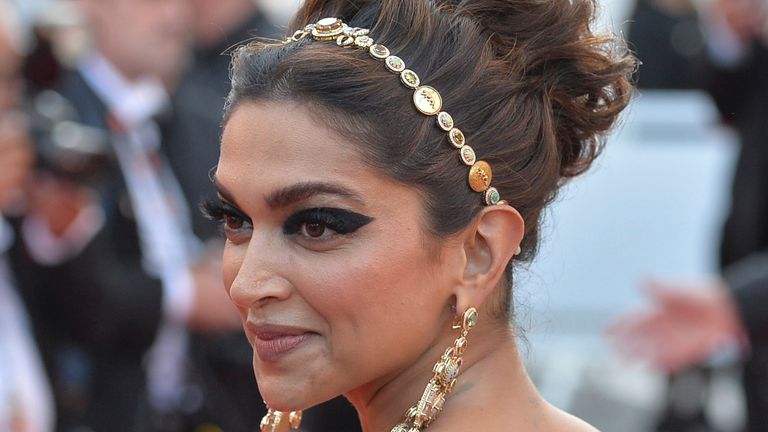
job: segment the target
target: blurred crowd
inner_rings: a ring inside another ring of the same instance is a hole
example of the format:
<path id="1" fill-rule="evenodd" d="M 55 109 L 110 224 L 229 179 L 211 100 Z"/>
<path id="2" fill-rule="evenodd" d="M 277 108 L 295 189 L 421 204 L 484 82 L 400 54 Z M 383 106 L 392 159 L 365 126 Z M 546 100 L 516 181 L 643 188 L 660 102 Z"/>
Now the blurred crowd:
<path id="1" fill-rule="evenodd" d="M 252 373 L 251 350 L 242 334 L 240 319 L 222 287 L 219 261 L 223 244 L 215 226 L 202 218 L 197 205 L 215 192 L 206 174 L 217 162 L 222 106 L 229 87 L 227 51 L 242 41 L 285 34 L 278 19 L 254 0 L 0 0 L 0 432 L 256 431 L 264 410 Z M 620 317 L 609 332 L 618 349 L 629 357 L 646 359 L 670 375 L 670 384 L 685 373 L 708 373 L 700 366 L 725 346 L 736 346 L 743 363 L 749 432 L 768 430 L 768 3 L 764 0 L 637 0 L 627 37 L 643 64 L 637 73 L 640 88 L 701 89 L 710 92 L 724 119 L 740 136 L 741 152 L 733 184 L 732 207 L 722 235 L 722 274 L 701 281 L 659 281 L 648 287 L 651 308 Z M 303 426 L 314 432 L 359 430 L 353 409 L 338 399 L 308 413 Z M 657 431 L 710 431 L 702 411 L 676 412 L 671 403 Z M 688 391 L 684 398 L 701 397 Z"/>
<path id="2" fill-rule="evenodd" d="M 717 431 L 708 417 L 705 405 L 711 376 L 717 368 L 711 360 L 725 351 L 738 358 L 746 404 L 746 431 L 753 432 L 768 430 L 768 2 L 761 0 L 637 0 L 628 35 L 629 41 L 642 63 L 637 76 L 641 94 L 643 89 L 698 89 L 708 92 L 720 112 L 722 120 L 736 132 L 740 147 L 731 190 L 731 207 L 722 230 L 720 249 L 721 274 L 690 281 L 654 281 L 644 287 L 650 301 L 649 308 L 622 315 L 608 332 L 621 353 L 630 358 L 645 360 L 660 370 L 669 373 L 670 388 L 666 411 L 658 424 L 657 431 L 692 432 Z"/>

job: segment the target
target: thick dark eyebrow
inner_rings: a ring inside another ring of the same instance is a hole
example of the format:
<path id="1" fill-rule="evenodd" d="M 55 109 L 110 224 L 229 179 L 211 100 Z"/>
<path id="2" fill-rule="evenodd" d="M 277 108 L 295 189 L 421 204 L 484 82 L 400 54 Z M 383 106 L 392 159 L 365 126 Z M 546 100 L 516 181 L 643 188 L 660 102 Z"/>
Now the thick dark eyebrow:
<path id="1" fill-rule="evenodd" d="M 271 193 L 265 197 L 266 204 L 272 208 L 282 208 L 308 199 L 318 195 L 334 195 L 355 201 L 360 204 L 365 203 L 359 195 L 348 189 L 338 184 L 325 182 L 304 182 L 289 186 Z M 232 195 L 216 178 L 215 173 L 211 173 L 210 177 L 220 196 L 225 200 L 235 205 L 237 204 Z"/>
<path id="2" fill-rule="evenodd" d="M 348 189 L 338 184 L 325 182 L 305 182 L 295 184 L 284 188 L 269 194 L 265 198 L 267 205 L 273 208 L 278 208 L 285 207 L 298 202 L 306 200 L 317 195 L 335 195 L 343 198 L 350 199 L 363 205 L 363 200 L 359 195 Z"/>

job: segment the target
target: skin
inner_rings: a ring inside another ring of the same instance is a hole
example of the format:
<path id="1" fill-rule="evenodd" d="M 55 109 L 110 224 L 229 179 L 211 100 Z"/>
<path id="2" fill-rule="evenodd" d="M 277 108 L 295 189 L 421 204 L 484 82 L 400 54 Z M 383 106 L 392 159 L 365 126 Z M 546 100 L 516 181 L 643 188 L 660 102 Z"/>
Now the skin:
<path id="1" fill-rule="evenodd" d="M 145 75 L 159 76 L 171 88 L 186 63 L 189 48 L 191 13 L 188 0 L 79 0 L 93 34 L 93 39 L 97 49 L 129 79 L 135 80 Z"/>
<path id="2" fill-rule="evenodd" d="M 349 141 L 320 125 L 306 107 L 294 103 L 244 102 L 235 108 L 224 127 L 220 159 L 215 178 L 223 202 L 231 207 L 223 220 L 227 240 L 223 260 L 224 283 L 240 313 L 248 340 L 255 348 L 253 365 L 260 392 L 269 406 L 282 411 L 305 409 L 343 393 L 355 405 L 365 432 L 388 431 L 401 420 L 408 407 L 419 399 L 435 362 L 459 334 L 452 328 L 452 304 L 461 312 L 472 306 L 479 308 L 480 322 L 471 332 L 459 383 L 431 431 L 501 430 L 532 431 L 585 431 L 594 429 L 550 406 L 537 393 L 521 363 L 511 329 L 505 319 L 492 320 L 485 311 L 522 236 L 523 220 L 511 206 L 486 207 L 465 230 L 447 239 L 435 239 L 426 234 L 424 213 L 417 189 L 393 181 L 367 165 Z M 306 208 L 338 207 L 373 219 L 351 234 L 338 234 L 326 227 L 304 223 L 297 232 L 283 230 L 286 219 Z M 266 323 L 300 329 L 302 342 L 276 358 L 260 355 L 263 342 L 258 325 Z M 300 184 L 333 185 L 334 192 L 315 187 L 280 203 L 274 198 Z"/>
<path id="3" fill-rule="evenodd" d="M 683 370 L 704 362 L 719 350 L 734 343 L 746 340 L 746 331 L 743 327 L 736 307 L 731 298 L 726 283 L 718 278 L 695 281 L 655 281 L 644 287 L 649 299 L 649 307 L 620 316 L 609 326 L 607 334 L 618 351 L 628 358 L 646 361 L 661 371 L 672 373 Z"/>

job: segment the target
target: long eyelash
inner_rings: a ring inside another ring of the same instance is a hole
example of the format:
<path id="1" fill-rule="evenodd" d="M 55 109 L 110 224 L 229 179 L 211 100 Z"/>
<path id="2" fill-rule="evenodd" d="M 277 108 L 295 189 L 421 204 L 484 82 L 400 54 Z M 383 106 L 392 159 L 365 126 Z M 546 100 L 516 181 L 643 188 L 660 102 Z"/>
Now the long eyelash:
<path id="1" fill-rule="evenodd" d="M 300 211 L 290 216 L 286 221 L 283 229 L 284 233 L 289 235 L 298 233 L 303 224 L 312 223 L 321 223 L 339 234 L 349 234 L 354 232 L 363 226 L 373 221 L 373 218 L 356 213 L 340 209 L 328 208 L 313 208 Z"/>
<path id="2" fill-rule="evenodd" d="M 219 199 L 205 199 L 200 205 L 200 209 L 204 216 L 209 219 L 216 222 L 222 223 L 226 216 L 233 216 L 243 220 L 245 222 L 249 223 L 251 222 L 250 218 L 241 211 L 232 205 Z"/>
<path id="3" fill-rule="evenodd" d="M 225 208 L 223 204 L 220 200 L 216 199 L 209 198 L 205 199 L 200 203 L 199 208 L 203 215 L 208 219 L 212 221 L 219 222 L 223 222 L 225 214 Z"/>

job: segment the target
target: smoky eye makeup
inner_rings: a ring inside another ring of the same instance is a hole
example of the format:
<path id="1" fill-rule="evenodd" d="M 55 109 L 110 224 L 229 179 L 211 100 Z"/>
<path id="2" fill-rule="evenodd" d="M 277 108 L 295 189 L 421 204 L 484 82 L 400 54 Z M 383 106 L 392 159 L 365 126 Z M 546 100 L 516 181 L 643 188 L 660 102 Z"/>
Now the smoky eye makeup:
<path id="1" fill-rule="evenodd" d="M 287 235 L 299 234 L 303 230 L 307 231 L 312 230 L 316 231 L 320 227 L 325 227 L 341 235 L 351 234 L 373 221 L 373 218 L 354 212 L 337 208 L 310 208 L 295 212 L 286 219 L 283 228 L 283 233 Z"/>
<path id="2" fill-rule="evenodd" d="M 219 198 L 215 199 L 207 199 L 200 204 L 200 209 L 204 216 L 210 220 L 218 223 L 227 228 L 234 228 L 236 229 L 245 224 L 252 223 L 249 217 L 236 207 L 226 202 Z"/>

